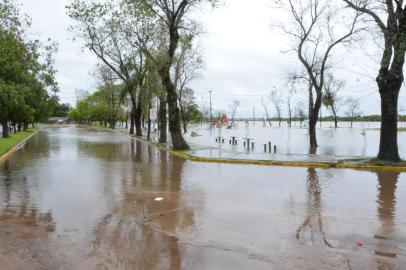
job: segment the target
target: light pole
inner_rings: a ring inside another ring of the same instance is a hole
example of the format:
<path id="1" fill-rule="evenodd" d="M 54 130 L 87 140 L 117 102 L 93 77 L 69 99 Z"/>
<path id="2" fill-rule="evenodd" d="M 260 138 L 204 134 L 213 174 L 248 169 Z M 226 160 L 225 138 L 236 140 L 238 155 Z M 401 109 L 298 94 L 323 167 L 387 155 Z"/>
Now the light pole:
<path id="1" fill-rule="evenodd" d="M 210 95 L 210 110 L 209 108 L 210 112 L 209 110 L 210 116 L 210 125 L 212 122 L 212 91 L 211 90 L 209 91 Z"/>
<path id="2" fill-rule="evenodd" d="M 255 120 L 256 122 L 255 117 L 255 107 L 253 107 L 253 124 L 255 127 Z"/>

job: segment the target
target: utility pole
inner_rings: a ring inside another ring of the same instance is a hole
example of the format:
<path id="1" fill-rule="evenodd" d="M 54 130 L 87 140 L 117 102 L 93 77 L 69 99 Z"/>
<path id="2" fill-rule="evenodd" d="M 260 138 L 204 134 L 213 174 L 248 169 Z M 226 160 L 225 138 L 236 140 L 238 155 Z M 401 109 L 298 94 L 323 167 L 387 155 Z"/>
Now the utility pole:
<path id="1" fill-rule="evenodd" d="M 209 111 L 210 115 L 210 125 L 212 122 L 212 91 L 211 90 L 209 91 L 210 95 L 210 113 Z"/>
<path id="2" fill-rule="evenodd" d="M 255 107 L 253 107 L 253 124 L 255 127 Z"/>

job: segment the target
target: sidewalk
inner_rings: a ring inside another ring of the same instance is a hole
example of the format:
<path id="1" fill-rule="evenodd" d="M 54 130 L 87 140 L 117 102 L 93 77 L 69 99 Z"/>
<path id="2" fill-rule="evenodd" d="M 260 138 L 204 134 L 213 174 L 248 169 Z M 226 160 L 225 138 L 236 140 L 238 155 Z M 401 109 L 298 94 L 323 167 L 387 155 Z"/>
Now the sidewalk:
<path id="1" fill-rule="evenodd" d="M 192 150 L 187 152 L 188 154 L 196 157 L 216 159 L 250 160 L 269 161 L 292 162 L 305 162 L 330 163 L 337 164 L 348 160 L 360 162 L 365 162 L 372 159 L 374 157 L 347 156 L 331 156 L 313 155 L 279 154 L 266 153 L 248 152 L 241 152 L 241 151 L 217 148 L 205 147 L 200 146 L 191 144 Z"/>

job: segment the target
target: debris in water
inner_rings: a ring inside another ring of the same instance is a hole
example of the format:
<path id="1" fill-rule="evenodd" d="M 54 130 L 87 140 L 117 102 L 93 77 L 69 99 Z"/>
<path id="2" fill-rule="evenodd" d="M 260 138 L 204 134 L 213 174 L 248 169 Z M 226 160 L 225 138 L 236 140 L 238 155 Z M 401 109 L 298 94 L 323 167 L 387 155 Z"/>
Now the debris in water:
<path id="1" fill-rule="evenodd" d="M 158 197 L 154 199 L 157 203 L 158 202 L 165 200 L 161 197 Z"/>
<path id="2" fill-rule="evenodd" d="M 362 247 L 363 245 L 363 244 L 360 240 L 356 240 L 355 243 L 357 247 Z"/>

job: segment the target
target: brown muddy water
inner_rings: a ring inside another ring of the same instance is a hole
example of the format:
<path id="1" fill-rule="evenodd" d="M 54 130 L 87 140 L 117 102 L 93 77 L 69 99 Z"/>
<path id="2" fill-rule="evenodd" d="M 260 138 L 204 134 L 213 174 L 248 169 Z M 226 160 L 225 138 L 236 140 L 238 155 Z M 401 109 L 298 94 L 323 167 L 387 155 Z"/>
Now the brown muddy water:
<path id="1" fill-rule="evenodd" d="M 406 269 L 406 175 L 401 173 L 356 171 L 350 170 L 272 167 L 195 163 L 174 158 L 126 135 L 105 131 L 68 127 L 44 129 L 0 166 L 0 269 Z M 155 201 L 160 196 L 164 201 Z"/>

